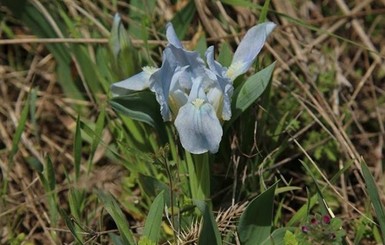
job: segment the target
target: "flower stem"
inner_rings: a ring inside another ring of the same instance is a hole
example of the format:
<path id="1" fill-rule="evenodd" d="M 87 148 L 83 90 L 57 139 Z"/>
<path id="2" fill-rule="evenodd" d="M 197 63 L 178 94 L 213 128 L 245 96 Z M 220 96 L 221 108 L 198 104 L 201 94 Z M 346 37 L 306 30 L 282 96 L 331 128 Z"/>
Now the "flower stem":
<path id="1" fill-rule="evenodd" d="M 193 155 L 187 152 L 186 153 L 186 159 L 188 166 L 189 177 L 191 192 L 193 200 L 202 201 L 208 202 L 211 206 L 210 193 L 210 167 L 209 154 L 207 153 L 197 155 Z"/>

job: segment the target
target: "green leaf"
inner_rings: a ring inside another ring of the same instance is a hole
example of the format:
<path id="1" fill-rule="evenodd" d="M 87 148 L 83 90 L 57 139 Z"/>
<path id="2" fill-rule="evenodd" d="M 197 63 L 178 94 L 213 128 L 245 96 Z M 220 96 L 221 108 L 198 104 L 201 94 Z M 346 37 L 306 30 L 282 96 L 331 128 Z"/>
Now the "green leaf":
<path id="1" fill-rule="evenodd" d="M 21 139 L 26 123 L 28 117 L 29 107 L 29 102 L 28 104 L 29 99 L 27 99 L 25 104 L 21 113 L 20 120 L 19 118 L 18 124 L 16 128 L 15 134 L 13 135 L 12 146 L 11 151 L 9 157 L 9 162 L 12 163 L 13 163 L 13 158 L 16 153 L 17 153 L 18 149 L 18 145 Z"/>
<path id="2" fill-rule="evenodd" d="M 296 228 L 289 227 L 285 227 L 283 228 L 279 228 L 273 231 L 271 234 L 261 245 L 298 245 L 298 241 L 297 243 L 295 243 L 296 239 L 295 235 L 292 233 L 297 229 L 299 228 L 295 227 Z"/>
<path id="3" fill-rule="evenodd" d="M 99 144 L 100 144 L 102 137 L 103 130 L 105 122 L 105 109 L 103 105 L 96 121 L 95 129 L 93 135 L 92 139 L 90 156 L 89 161 L 88 171 L 90 171 L 95 153 Z"/>
<path id="4" fill-rule="evenodd" d="M 42 164 L 36 157 L 30 156 L 25 159 L 28 164 L 31 168 L 39 173 L 42 173 L 44 169 L 43 165 Z"/>
<path id="5" fill-rule="evenodd" d="M 265 1 L 260 14 L 259 21 L 258 23 L 262 23 L 266 21 L 267 17 L 268 9 L 269 11 L 270 0 L 267 0 Z"/>
<path id="6" fill-rule="evenodd" d="M 144 175 L 139 173 L 139 182 L 145 194 L 150 197 L 155 197 L 158 193 L 162 192 L 163 193 L 165 202 L 167 206 L 170 206 L 170 187 L 163 182 L 151 176 Z"/>
<path id="7" fill-rule="evenodd" d="M 267 87 L 271 78 L 272 73 L 274 69 L 275 62 L 270 65 L 257 73 L 250 77 L 244 82 L 235 89 L 233 98 L 232 107 L 233 114 L 231 120 L 227 122 L 225 128 L 227 129 L 231 124 L 235 120 L 250 106 L 260 97 Z"/>
<path id="8" fill-rule="evenodd" d="M 232 57 L 233 57 L 233 53 L 231 49 L 231 47 L 228 42 L 222 42 L 219 47 L 219 51 L 218 62 L 223 65 L 223 66 L 228 67 L 231 65 Z"/>
<path id="9" fill-rule="evenodd" d="M 373 177 L 370 172 L 370 171 L 365 162 L 364 161 L 361 165 L 362 170 L 362 174 L 364 178 L 367 188 L 368 193 L 378 220 L 380 231 L 381 229 L 382 242 L 385 242 L 385 215 L 384 210 L 381 199 L 379 195 L 377 187 Z"/>
<path id="10" fill-rule="evenodd" d="M 222 243 L 221 236 L 218 229 L 213 213 L 208 205 L 203 201 L 196 201 L 193 203 L 195 203 L 198 209 L 202 212 L 203 216 L 203 222 L 199 236 L 198 241 L 198 245 L 208 245 L 206 244 L 215 245 L 221 245 Z"/>
<path id="11" fill-rule="evenodd" d="M 276 182 L 275 184 L 262 193 L 249 203 L 243 214 L 241 215 L 238 227 L 238 232 L 241 243 L 245 245 L 251 245 L 260 244 L 270 237 L 273 218 L 273 213 L 274 195 L 277 184 Z"/>
<path id="12" fill-rule="evenodd" d="M 287 245 L 298 245 L 298 240 L 296 238 L 295 233 L 294 235 L 291 231 L 287 230 L 286 231 L 284 237 L 284 244 Z"/>
<path id="13" fill-rule="evenodd" d="M 260 5 L 255 4 L 250 1 L 244 0 L 221 0 L 221 2 L 222 2 L 229 5 L 236 6 L 240 6 L 248 8 L 256 8 L 260 9 L 263 7 Z"/>
<path id="14" fill-rule="evenodd" d="M 62 217 L 63 218 L 66 225 L 78 243 L 83 244 L 83 243 L 79 237 L 78 237 L 76 229 L 71 219 L 68 215 L 64 210 L 60 210 L 60 213 Z"/>
<path id="15" fill-rule="evenodd" d="M 176 13 L 174 17 L 171 21 L 175 30 L 175 31 L 180 39 L 182 40 L 188 30 L 188 29 L 191 25 L 191 22 L 196 13 L 196 8 L 194 2 L 195 1 L 189 1 L 189 3 L 181 10 Z"/>
<path id="16" fill-rule="evenodd" d="M 331 216 L 333 216 L 333 215 L 322 193 L 322 191 L 318 183 L 316 178 L 310 169 L 305 162 L 301 161 L 300 161 L 306 170 L 307 172 L 311 177 L 312 178 L 316 188 L 317 192 L 318 199 L 321 211 L 321 212 L 323 215 L 327 214 Z"/>
<path id="17" fill-rule="evenodd" d="M 147 216 L 144 228 L 144 232 L 143 233 L 145 237 L 146 237 L 157 244 L 160 237 L 162 218 L 163 214 L 163 210 L 165 205 L 164 195 L 164 191 L 162 191 L 154 200 L 150 208 L 148 216 Z"/>
<path id="18" fill-rule="evenodd" d="M 148 32 L 150 23 L 156 21 L 151 19 L 154 15 L 156 4 L 156 0 L 132 0 L 128 3 L 130 4 L 130 8 L 134 10 L 139 10 L 137 11 L 129 11 L 129 16 L 128 16 L 132 23 L 129 27 L 129 34 L 133 35 L 136 38 L 147 41 L 148 37 Z"/>
<path id="19" fill-rule="evenodd" d="M 79 79 L 83 79 L 82 84 L 85 89 L 88 89 L 90 93 L 87 95 L 92 96 L 94 96 L 99 92 L 101 91 L 100 82 L 100 77 L 99 72 L 96 65 L 91 59 L 88 53 L 87 48 L 87 47 L 80 45 L 76 45 L 72 46 L 72 52 L 77 62 L 79 71 L 81 72 L 82 76 L 79 76 Z"/>
<path id="20" fill-rule="evenodd" d="M 168 137 L 163 135 L 166 132 L 163 120 L 160 113 L 160 108 L 157 102 L 153 93 L 149 91 L 142 91 L 123 96 L 115 97 L 110 100 L 110 103 L 113 109 L 122 114 L 128 116 L 133 119 L 143 122 L 155 128 L 160 133 L 162 138 L 166 139 Z"/>
<path id="21" fill-rule="evenodd" d="M 113 233 L 109 233 L 109 237 L 110 237 L 113 244 L 116 245 L 124 245 L 123 241 L 121 237 Z"/>
<path id="22" fill-rule="evenodd" d="M 109 194 L 100 191 L 97 193 L 98 197 L 102 202 L 104 206 L 107 211 L 111 216 L 115 222 L 122 237 L 124 244 L 132 245 L 136 243 L 135 242 L 134 238 L 124 214 L 123 213 L 118 204 L 113 197 Z"/>
<path id="23" fill-rule="evenodd" d="M 56 225 L 58 220 L 58 203 L 57 194 L 55 191 L 56 184 L 55 171 L 50 157 L 48 156 L 46 157 L 45 166 L 45 177 L 41 174 L 39 174 L 40 177 L 42 181 L 46 192 L 48 192 L 47 195 L 48 204 L 51 222 Z"/>
<path id="24" fill-rule="evenodd" d="M 78 116 L 76 122 L 76 126 L 74 142 L 74 146 L 73 151 L 74 159 L 75 173 L 76 179 L 78 179 L 80 174 L 81 157 L 82 145 L 81 131 L 80 122 L 80 116 Z"/>
<path id="25" fill-rule="evenodd" d="M 139 245 L 155 245 L 158 243 L 156 243 L 147 237 L 146 236 L 142 236 L 139 241 L 138 244 Z"/>
<path id="26" fill-rule="evenodd" d="M 50 157 L 48 155 L 46 158 L 46 165 L 45 172 L 48 183 L 49 190 L 51 191 L 55 190 L 56 182 L 55 173 L 53 165 Z"/>

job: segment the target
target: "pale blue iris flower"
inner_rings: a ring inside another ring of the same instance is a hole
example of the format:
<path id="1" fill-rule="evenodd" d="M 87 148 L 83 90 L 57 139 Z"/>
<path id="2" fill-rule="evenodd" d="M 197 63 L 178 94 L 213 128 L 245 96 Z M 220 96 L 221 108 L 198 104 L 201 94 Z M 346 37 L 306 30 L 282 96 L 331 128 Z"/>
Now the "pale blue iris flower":
<path id="1" fill-rule="evenodd" d="M 182 146 L 188 151 L 195 154 L 199 154 L 207 152 L 217 153 L 223 132 L 221 124 L 231 118 L 231 97 L 233 93 L 233 82 L 235 78 L 244 73 L 249 69 L 263 46 L 268 35 L 275 27 L 275 23 L 267 22 L 253 27 L 248 31 L 236 50 L 231 64 L 228 68 L 224 67 L 218 62 L 214 60 L 214 47 L 209 47 L 206 52 L 206 62 L 200 57 L 198 52 L 186 50 L 176 35 L 173 26 L 169 23 L 166 28 L 166 35 L 169 43 L 163 52 L 162 64 L 160 68 L 150 67 L 144 67 L 143 71 L 125 80 L 112 84 L 111 89 L 114 96 L 125 95 L 134 91 L 138 91 L 148 88 L 155 94 L 161 109 L 161 114 L 164 121 L 173 121 L 180 137 Z"/>

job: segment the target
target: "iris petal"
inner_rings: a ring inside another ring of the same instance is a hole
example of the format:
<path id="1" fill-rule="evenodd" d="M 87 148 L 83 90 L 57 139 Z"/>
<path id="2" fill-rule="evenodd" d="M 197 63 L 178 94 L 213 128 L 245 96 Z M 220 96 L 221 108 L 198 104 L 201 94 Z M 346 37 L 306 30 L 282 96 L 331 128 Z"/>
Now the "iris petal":
<path id="1" fill-rule="evenodd" d="M 189 103 L 180 108 L 178 115 L 175 121 L 175 125 L 180 137 L 182 145 L 186 150 L 194 154 L 201 154 L 209 151 L 212 153 L 217 153 L 222 136 L 222 127 L 216 115 L 215 109 L 209 103 L 205 103 L 203 99 L 197 99 Z"/>
<path id="2" fill-rule="evenodd" d="M 158 69 L 156 68 L 144 68 L 143 71 L 137 74 L 122 81 L 115 83 L 111 85 L 111 91 L 113 95 L 113 96 L 117 96 L 126 95 L 134 91 L 140 91 L 149 88 L 151 75 Z"/>
<path id="3" fill-rule="evenodd" d="M 223 99 L 219 100 L 222 105 L 218 105 L 221 107 L 221 116 L 223 120 L 230 120 L 231 116 L 231 98 L 233 94 L 233 87 L 230 79 L 225 75 L 226 69 L 221 64 L 214 60 L 214 53 L 213 46 L 210 46 L 206 52 L 206 60 L 209 67 L 212 72 L 216 75 L 216 79 L 220 87 L 222 93 Z M 208 93 L 209 101 L 218 101 L 218 88 L 214 88 Z"/>
<path id="4" fill-rule="evenodd" d="M 244 73 L 249 69 L 257 55 L 258 55 L 271 31 L 275 28 L 275 24 L 271 22 L 266 22 L 255 26 L 248 30 L 246 34 L 240 43 L 233 57 L 232 62 L 226 74 L 233 80 L 238 76 Z"/>
<path id="5" fill-rule="evenodd" d="M 161 114 L 164 121 L 172 121 L 172 116 L 169 109 L 168 100 L 170 87 L 173 75 L 176 68 L 175 63 L 171 54 L 169 53 L 170 51 L 167 47 L 163 53 L 163 59 L 161 68 L 154 73 L 150 78 L 150 89 L 156 94 L 156 98 L 160 106 Z"/>
<path id="6" fill-rule="evenodd" d="M 176 34 L 172 24 L 171 23 L 167 23 L 166 28 L 166 36 L 170 44 L 178 48 L 183 48 L 181 41 L 178 38 Z"/>

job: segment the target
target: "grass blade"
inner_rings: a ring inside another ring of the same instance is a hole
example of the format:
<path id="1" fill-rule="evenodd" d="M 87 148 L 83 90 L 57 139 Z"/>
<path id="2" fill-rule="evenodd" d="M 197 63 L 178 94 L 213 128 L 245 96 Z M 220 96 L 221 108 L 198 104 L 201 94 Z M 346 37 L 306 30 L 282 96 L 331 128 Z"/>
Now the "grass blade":
<path id="1" fill-rule="evenodd" d="M 163 214 L 163 210 L 165 205 L 164 191 L 162 191 L 154 200 L 150 208 L 148 216 L 147 216 L 144 228 L 144 236 L 154 242 L 157 243 L 160 237 L 162 218 Z"/>
<path id="2" fill-rule="evenodd" d="M 103 105 L 97 119 L 91 145 L 91 151 L 90 153 L 88 171 L 92 170 L 91 169 L 93 160 L 97 149 L 102 139 L 102 135 L 105 123 L 105 109 Z"/>
<path id="3" fill-rule="evenodd" d="M 111 216 L 115 222 L 117 226 L 123 240 L 124 244 L 126 244 L 131 245 L 136 244 L 134 238 L 124 214 L 123 213 L 118 204 L 112 196 L 103 192 L 99 191 L 98 194 L 98 198 L 103 202 L 104 206 L 107 211 Z"/>
<path id="4" fill-rule="evenodd" d="M 21 139 L 23 131 L 24 131 L 26 123 L 28 116 L 29 108 L 29 104 L 30 103 L 26 102 L 21 113 L 21 115 L 18 124 L 16 128 L 15 134 L 13 135 L 12 146 L 11 151 L 9 157 L 9 163 L 13 163 L 13 158 L 17 152 L 18 150 L 18 145 Z M 29 99 L 25 100 L 28 101 L 29 101 Z"/>
<path id="5" fill-rule="evenodd" d="M 83 243 L 80 238 L 79 238 L 75 227 L 72 221 L 72 220 L 67 213 L 63 210 L 60 211 L 62 218 L 63 216 L 64 221 L 66 225 L 70 231 L 71 233 L 79 244 L 83 244 Z"/>
<path id="6" fill-rule="evenodd" d="M 82 143 L 81 133 L 80 120 L 80 116 L 78 116 L 76 122 L 76 129 L 75 133 L 74 146 L 73 150 L 74 160 L 75 172 L 76 180 L 79 178 L 80 172 L 81 157 Z"/>
<path id="7" fill-rule="evenodd" d="M 267 14 L 269 9 L 270 1 L 271 0 L 266 0 L 264 3 L 264 4 L 261 11 L 259 19 L 259 23 L 265 22 L 267 18 Z"/>
<path id="8" fill-rule="evenodd" d="M 382 242 L 385 242 L 385 215 L 381 200 L 378 191 L 378 189 L 375 182 L 373 177 L 370 172 L 365 162 L 363 162 L 361 166 L 362 168 L 362 174 L 364 178 L 365 182 L 367 186 L 367 190 L 371 201 L 373 205 L 374 210 L 376 214 L 379 225 L 380 231 L 381 229 Z"/>

